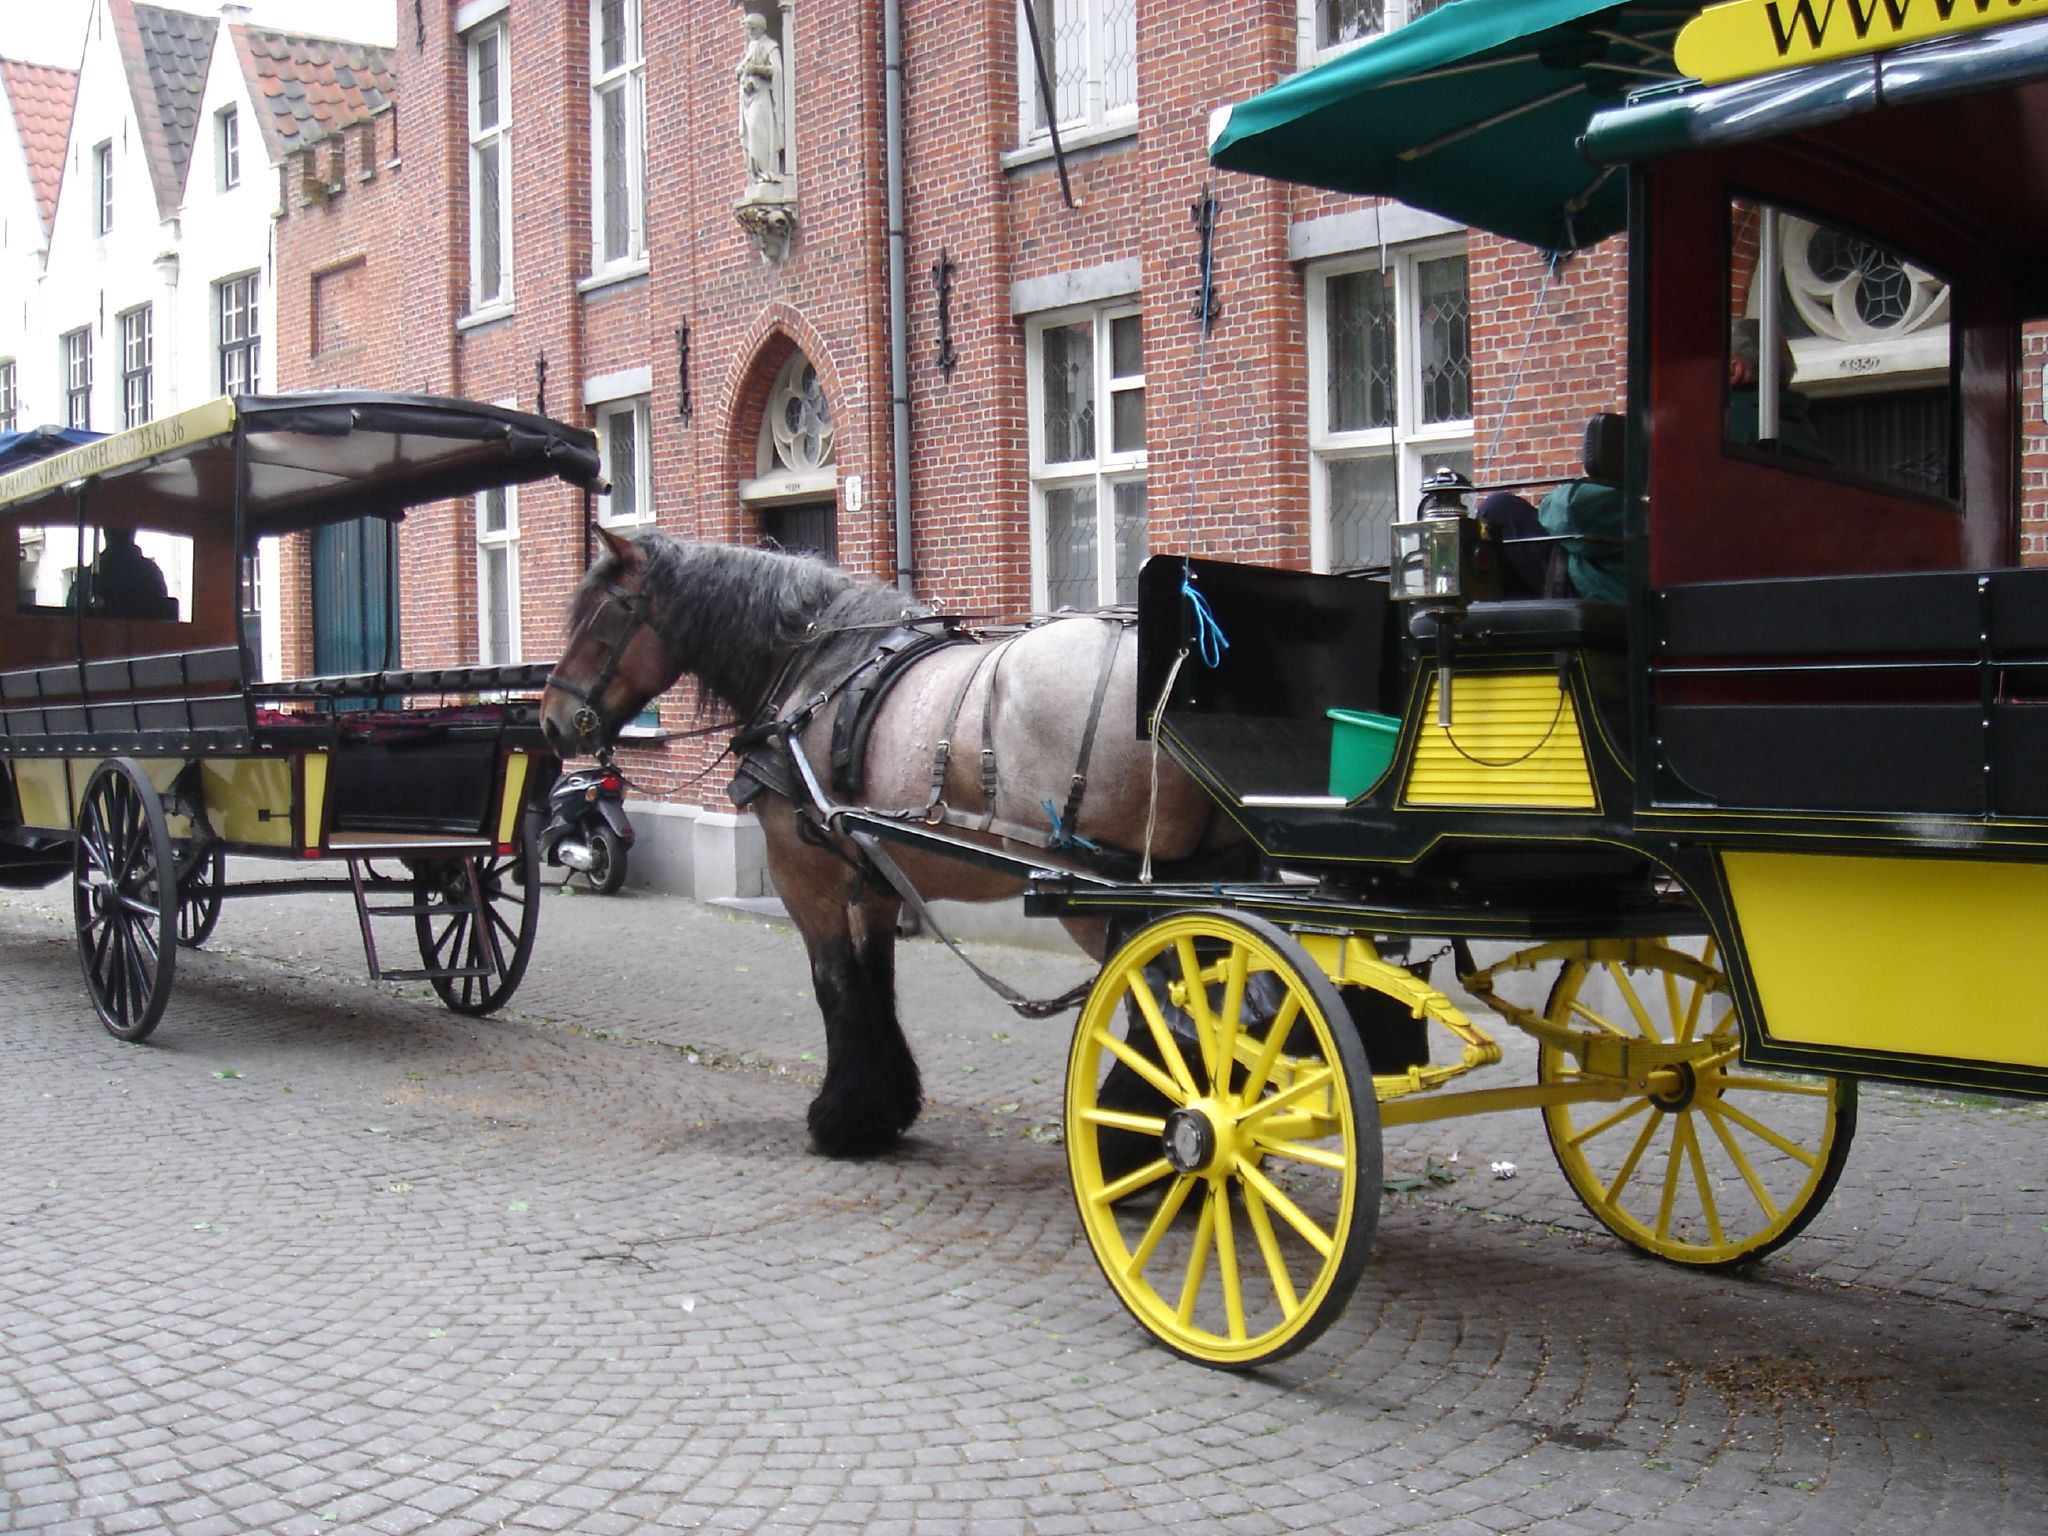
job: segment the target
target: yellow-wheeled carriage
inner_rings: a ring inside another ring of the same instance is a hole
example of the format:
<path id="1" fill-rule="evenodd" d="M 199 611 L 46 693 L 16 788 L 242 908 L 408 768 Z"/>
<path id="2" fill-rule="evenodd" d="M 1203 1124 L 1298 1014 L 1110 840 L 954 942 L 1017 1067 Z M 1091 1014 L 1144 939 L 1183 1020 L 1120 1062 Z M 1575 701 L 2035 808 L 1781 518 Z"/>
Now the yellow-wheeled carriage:
<path id="1" fill-rule="evenodd" d="M 205 942 L 227 898 L 346 888 L 355 897 L 372 978 L 427 981 L 451 1009 L 481 1015 L 504 1003 L 520 981 L 538 929 L 537 840 L 531 819 L 556 766 L 534 719 L 545 666 L 474 666 L 263 681 L 243 627 L 255 607 L 252 558 L 260 538 L 361 521 L 395 562 L 387 527 L 411 506 L 557 476 L 587 489 L 601 479 L 591 434 L 515 411 L 445 399 L 352 393 L 221 400 L 29 463 L 0 478 L 0 516 L 17 599 L 0 610 L 0 883 L 30 887 L 69 877 L 82 967 L 95 1008 L 110 1033 L 137 1042 L 156 1028 L 170 995 L 178 948 Z M 226 855 L 345 863 L 347 878 L 226 882 Z M 396 600 L 392 568 L 355 570 L 347 609 Z M 375 918 L 396 918 L 420 963 L 397 968 L 378 955 Z"/>
<path id="2" fill-rule="evenodd" d="M 1331 577 L 1157 556 L 1140 580 L 1142 730 L 1208 789 L 1262 855 L 1259 880 L 1133 885 L 1067 872 L 1035 879 L 1032 911 L 1109 916 L 1121 937 L 1081 1015 L 1067 1077 L 1068 1158 L 1085 1233 L 1118 1295 L 1167 1346 L 1212 1365 L 1247 1367 L 1303 1347 L 1341 1311 L 1370 1245 L 1384 1127 L 1506 1109 L 1538 1109 L 1567 1182 L 1616 1236 L 1661 1259 L 1707 1268 L 1753 1261 L 1796 1235 L 1827 1199 L 1848 1155 L 1861 1076 L 2037 1095 L 2048 1091 L 2048 1014 L 2008 973 L 2048 921 L 2048 572 L 2021 566 L 2021 526 L 2044 515 L 2028 466 L 2043 417 L 2039 356 L 2048 327 L 2048 20 L 1968 7 L 1837 7 L 1788 37 L 1770 6 L 1461 0 L 1218 117 L 1211 150 L 1220 165 L 1407 201 L 1563 253 L 1625 228 L 1630 238 L 1628 411 L 1589 429 L 1587 474 L 1613 518 L 1531 532 L 1472 516 L 1473 486 L 1454 472 L 1431 478 L 1418 513 L 1388 528 L 1385 567 Z M 1539 1047 L 1534 1083 L 1469 1089 L 1453 1080 L 1500 1057 L 1475 1016 L 1432 983 L 1429 962 L 1448 950 L 1460 988 Z M 1517 544 L 1561 557 L 1543 589 L 1507 590 Z"/>

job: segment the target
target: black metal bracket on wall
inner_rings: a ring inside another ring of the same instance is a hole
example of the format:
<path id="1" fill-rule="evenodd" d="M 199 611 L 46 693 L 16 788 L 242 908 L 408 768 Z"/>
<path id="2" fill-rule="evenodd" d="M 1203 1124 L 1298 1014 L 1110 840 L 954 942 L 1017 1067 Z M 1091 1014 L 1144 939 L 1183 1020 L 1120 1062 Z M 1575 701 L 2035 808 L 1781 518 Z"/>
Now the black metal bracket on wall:
<path id="1" fill-rule="evenodd" d="M 1198 230 L 1199 246 L 1197 264 L 1200 277 L 1199 295 L 1191 311 L 1192 317 L 1200 323 L 1206 336 L 1221 313 L 1220 300 L 1216 297 L 1214 280 L 1215 230 L 1220 203 L 1213 191 L 1205 190 L 1199 199 L 1190 205 L 1192 220 Z"/>
<path id="2" fill-rule="evenodd" d="M 677 350 L 677 379 L 678 383 L 677 418 L 686 424 L 691 421 L 694 411 L 690 380 L 691 329 L 688 320 L 679 322 L 674 331 Z"/>
<path id="3" fill-rule="evenodd" d="M 937 366 L 949 376 L 959 360 L 952 342 L 950 308 L 952 281 L 957 265 L 950 260 L 949 252 L 942 248 L 941 256 L 931 269 L 938 302 L 938 342 L 935 360 Z"/>
<path id="4" fill-rule="evenodd" d="M 535 366 L 536 398 L 535 413 L 543 417 L 548 414 L 547 409 L 546 387 L 548 366 L 545 350 L 536 354 Z"/>

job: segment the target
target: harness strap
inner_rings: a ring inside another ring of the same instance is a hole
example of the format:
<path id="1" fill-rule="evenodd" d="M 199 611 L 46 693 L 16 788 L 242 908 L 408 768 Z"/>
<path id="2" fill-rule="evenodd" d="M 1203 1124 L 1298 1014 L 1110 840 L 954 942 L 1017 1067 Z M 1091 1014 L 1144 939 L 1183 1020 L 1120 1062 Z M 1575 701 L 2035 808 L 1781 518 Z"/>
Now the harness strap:
<path id="1" fill-rule="evenodd" d="M 1103 620 L 1106 642 L 1101 653 L 1095 687 L 1063 814 L 1056 819 L 1050 846 L 1057 846 L 1063 839 L 1079 842 L 1078 817 L 1086 785 L 1086 776 L 1103 704 L 1112 676 L 1122 640 L 1123 626 L 1120 620 L 1107 619 Z"/>
<path id="2" fill-rule="evenodd" d="M 927 822 L 935 825 L 949 818 L 945 797 L 945 783 L 950 764 L 953 735 L 966 700 L 985 669 L 1006 650 L 1017 636 L 1010 636 L 985 650 L 962 681 L 949 711 L 945 728 L 935 748 L 928 795 L 924 813 Z M 993 771 L 993 753 L 989 730 L 989 717 L 993 700 L 993 679 L 991 675 L 989 699 L 984 708 L 983 784 L 985 805 L 992 823 L 994 803 L 990 782 Z"/>
<path id="3" fill-rule="evenodd" d="M 1093 975 L 1057 997 L 1032 1000 L 973 961 L 941 928 L 918 892 L 873 834 L 853 829 L 842 829 L 869 863 L 932 935 L 940 940 L 977 977 L 1021 1017 L 1036 1019 L 1050 1018 L 1083 1001 L 1093 989 L 1096 979 Z"/>

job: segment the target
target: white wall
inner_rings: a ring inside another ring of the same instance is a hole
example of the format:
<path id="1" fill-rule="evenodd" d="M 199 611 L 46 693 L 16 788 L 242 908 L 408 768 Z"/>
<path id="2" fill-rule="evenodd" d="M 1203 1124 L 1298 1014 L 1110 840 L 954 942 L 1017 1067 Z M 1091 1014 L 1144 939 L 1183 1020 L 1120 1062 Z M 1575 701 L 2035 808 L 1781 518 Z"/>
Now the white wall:
<path id="1" fill-rule="evenodd" d="M 43 263 L 44 233 L 19 130 L 7 95 L 0 91 L 0 361 L 14 359 L 17 373 L 18 427 L 25 429 L 51 421 L 51 394 L 47 386 L 48 359 L 34 354 L 30 339 L 37 331 L 34 320 L 36 294 Z"/>

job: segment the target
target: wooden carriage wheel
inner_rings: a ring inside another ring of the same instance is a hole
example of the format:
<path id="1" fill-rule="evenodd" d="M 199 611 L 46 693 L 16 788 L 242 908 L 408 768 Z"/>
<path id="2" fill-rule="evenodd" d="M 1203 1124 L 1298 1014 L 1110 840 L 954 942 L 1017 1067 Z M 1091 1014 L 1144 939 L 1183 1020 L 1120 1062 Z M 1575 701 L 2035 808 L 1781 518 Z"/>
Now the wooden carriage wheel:
<path id="1" fill-rule="evenodd" d="M 1724 972 L 1710 940 L 1699 956 L 1656 942 L 1603 944 L 1564 965 L 1550 995 L 1546 1018 L 1555 1025 L 1619 1037 L 1697 1046 L 1673 1066 L 1651 1073 L 1649 1091 L 1615 1101 L 1551 1105 L 1544 1112 L 1549 1139 L 1567 1180 L 1591 1213 L 1621 1239 L 1659 1259 L 1709 1270 L 1759 1260 L 1798 1234 L 1823 1207 L 1846 1162 L 1857 1116 L 1854 1080 L 1750 1068 L 1738 1061 L 1739 1026 Z M 1546 1045 L 1539 1054 L 1539 1082 L 1582 1082 L 1588 1078 L 1568 1052 Z"/>
<path id="2" fill-rule="evenodd" d="M 142 768 L 130 758 L 102 762 L 90 778 L 77 816 L 73 852 L 73 908 L 81 963 L 94 1006 L 105 1028 L 118 1039 L 140 1043 L 154 1030 L 167 1003 L 175 971 L 177 899 L 172 844 L 161 798 Z"/>
<path id="3" fill-rule="evenodd" d="M 430 983 L 447 1008 L 473 1017 L 490 1014 L 510 999 L 522 980 L 537 935 L 540 901 L 537 819 L 529 813 L 522 825 L 521 836 L 512 853 L 422 862 L 416 873 L 416 933 L 421 957 L 426 968 L 463 973 L 432 978 Z"/>
<path id="4" fill-rule="evenodd" d="M 1377 1105 L 1363 1049 L 1334 986 L 1286 933 L 1262 918 L 1207 911 L 1175 914 L 1140 929 L 1111 956 L 1082 1010 L 1070 1055 L 1064 1115 L 1069 1166 L 1082 1224 L 1097 1259 L 1118 1295 L 1143 1325 L 1172 1350 L 1204 1364 L 1243 1370 L 1291 1354 L 1314 1340 L 1342 1313 L 1367 1256 L 1378 1213 L 1381 1159 Z"/>
<path id="5" fill-rule="evenodd" d="M 197 948 L 204 944 L 215 929 L 223 906 L 225 885 L 225 852 L 216 846 L 191 859 L 178 880 L 177 943 L 185 948 Z"/>

